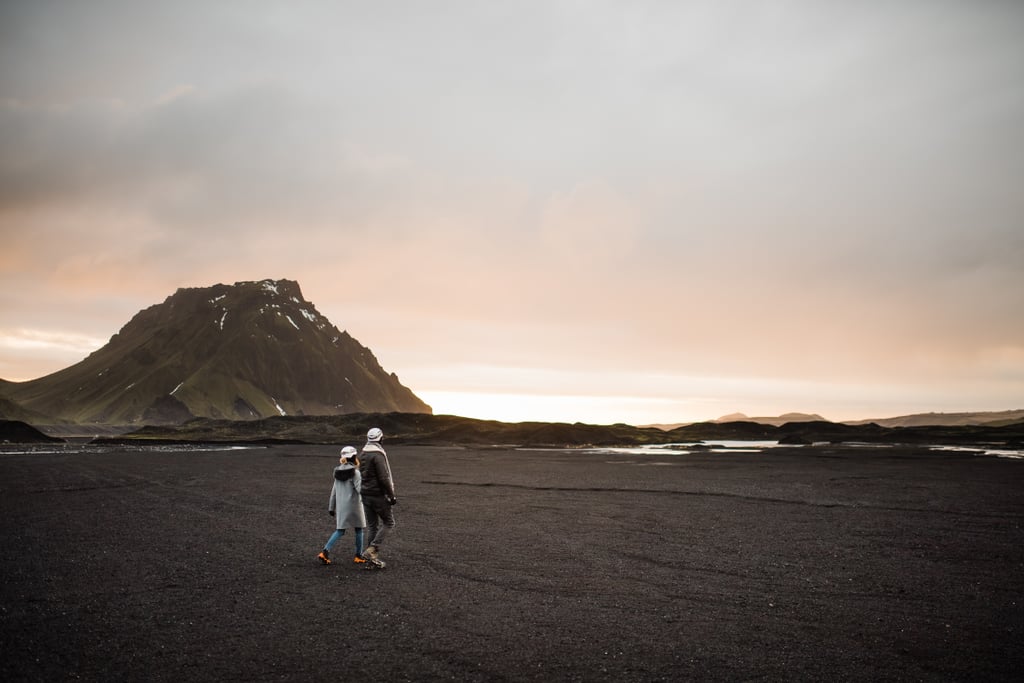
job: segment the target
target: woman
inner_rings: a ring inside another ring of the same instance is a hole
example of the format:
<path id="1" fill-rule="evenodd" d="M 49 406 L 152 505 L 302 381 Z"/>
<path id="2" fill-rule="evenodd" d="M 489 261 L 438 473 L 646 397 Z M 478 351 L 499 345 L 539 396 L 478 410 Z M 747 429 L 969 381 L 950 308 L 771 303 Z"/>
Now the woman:
<path id="1" fill-rule="evenodd" d="M 336 519 L 336 529 L 328 540 L 318 558 L 324 564 L 331 564 L 329 553 L 334 544 L 344 535 L 346 528 L 354 528 L 355 544 L 354 564 L 363 564 L 367 562 L 361 556 L 366 523 L 360 494 L 361 478 L 356 448 L 347 445 L 340 452 L 339 464 L 334 470 L 334 481 L 330 497 L 328 512 Z"/>

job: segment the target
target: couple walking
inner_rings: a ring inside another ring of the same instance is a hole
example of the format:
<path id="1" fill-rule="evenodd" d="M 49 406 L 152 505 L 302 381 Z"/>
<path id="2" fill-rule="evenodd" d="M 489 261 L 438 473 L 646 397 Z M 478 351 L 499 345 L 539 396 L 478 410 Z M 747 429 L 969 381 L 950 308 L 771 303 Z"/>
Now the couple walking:
<path id="1" fill-rule="evenodd" d="M 379 557 L 380 547 L 395 526 L 392 508 L 397 503 L 387 455 L 381 444 L 384 435 L 381 429 L 374 427 L 368 431 L 366 444 L 359 455 L 354 447 L 346 446 L 341 451 L 339 464 L 334 470 L 334 482 L 330 497 L 328 511 L 336 519 L 336 529 L 328 540 L 318 558 L 323 564 L 331 564 L 330 551 L 333 546 L 344 534 L 347 528 L 354 528 L 355 552 L 352 562 L 382 569 L 385 563 Z M 365 528 L 369 529 L 368 542 L 364 548 Z"/>

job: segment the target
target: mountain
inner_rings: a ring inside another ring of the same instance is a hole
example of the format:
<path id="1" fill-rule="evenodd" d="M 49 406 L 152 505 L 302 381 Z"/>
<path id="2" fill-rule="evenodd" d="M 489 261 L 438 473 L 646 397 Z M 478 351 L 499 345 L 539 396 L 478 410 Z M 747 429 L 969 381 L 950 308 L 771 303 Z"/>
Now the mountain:
<path id="1" fill-rule="evenodd" d="M 846 422 L 846 424 L 859 425 L 873 423 L 886 427 L 950 426 L 973 426 L 984 425 L 995 426 L 1012 424 L 1017 422 L 1024 421 L 1024 410 L 1008 410 L 1010 411 L 987 412 L 933 413 L 916 414 L 887 418 Z"/>
<path id="2" fill-rule="evenodd" d="M 432 413 L 431 408 L 400 382 L 396 374 L 384 371 L 371 351 L 329 322 L 303 296 L 297 282 L 286 280 L 266 280 L 179 290 L 163 302 L 138 312 L 106 345 L 71 367 L 32 381 L 0 383 L 0 397 L 12 401 L 22 415 L 47 415 L 49 420 L 33 419 L 34 425 L 65 421 L 99 425 L 176 424 L 197 417 L 246 421 L 276 415 L 334 415 L 358 412 Z M 6 403 L 0 403 L 1 417 L 16 410 Z"/>
<path id="3" fill-rule="evenodd" d="M 63 443 L 65 440 L 44 434 L 30 425 L 22 421 L 0 419 L 0 443 L 13 443 L 22 444 L 45 443 Z"/>
<path id="4" fill-rule="evenodd" d="M 1009 410 L 994 412 L 932 413 L 914 414 L 888 418 L 881 418 L 843 422 L 838 424 L 857 426 L 876 425 L 889 428 L 902 427 L 1002 426 L 1011 425 L 1024 421 L 1024 410 Z M 816 414 L 786 413 L 776 417 L 749 417 L 742 413 L 733 413 L 711 421 L 715 423 L 747 422 L 780 427 L 789 423 L 826 422 L 825 418 Z M 670 431 L 693 423 L 676 423 L 674 424 L 653 424 L 644 426 L 657 428 Z"/>
<path id="5" fill-rule="evenodd" d="M 713 421 L 719 423 L 727 423 L 741 421 L 746 421 L 775 426 L 781 426 L 788 423 L 797 422 L 824 422 L 825 418 L 817 414 L 808 414 L 796 412 L 790 412 L 774 417 L 748 417 L 741 413 L 735 413 L 721 417 Z"/>
<path id="6" fill-rule="evenodd" d="M 31 424 L 55 424 L 66 423 L 66 421 L 56 420 L 47 415 L 40 412 L 28 409 L 18 403 L 7 398 L 3 398 L 5 390 L 15 384 L 0 380 L 0 419 L 16 421 L 20 421 Z"/>

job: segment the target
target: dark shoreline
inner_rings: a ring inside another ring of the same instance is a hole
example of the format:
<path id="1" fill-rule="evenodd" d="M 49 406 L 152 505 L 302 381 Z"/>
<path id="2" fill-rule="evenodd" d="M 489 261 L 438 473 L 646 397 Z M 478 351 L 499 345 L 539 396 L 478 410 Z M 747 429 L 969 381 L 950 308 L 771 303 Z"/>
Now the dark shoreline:
<path id="1" fill-rule="evenodd" d="M 914 445 L 941 443 L 952 445 L 985 445 L 1024 449 L 1024 422 L 1001 425 L 883 427 L 876 424 L 850 425 L 820 421 L 787 423 L 779 426 L 750 422 L 698 423 L 669 430 L 635 427 L 623 424 L 603 425 L 556 423 L 504 423 L 451 416 L 394 413 L 390 414 L 356 414 L 326 417 L 281 417 L 249 421 L 197 419 L 176 426 L 147 426 L 119 435 L 100 436 L 94 440 L 102 443 L 159 442 L 240 442 L 274 444 L 320 444 L 360 440 L 370 427 L 381 426 L 391 443 L 411 445 L 475 445 L 508 444 L 561 447 L 586 446 L 622 446 L 706 441 L 716 439 L 743 440 L 771 440 L 788 445 L 859 443 Z"/>
<path id="2" fill-rule="evenodd" d="M 246 421 L 199 418 L 178 425 L 115 426 L 109 425 L 43 426 L 42 431 L 21 421 L 0 420 L 0 443 L 61 442 L 128 446 L 135 443 L 169 444 L 184 443 L 239 443 L 269 445 L 307 445 L 360 442 L 370 427 L 382 427 L 390 444 L 426 446 L 508 446 L 564 448 L 634 446 L 680 443 L 698 443 L 711 440 L 774 441 L 786 445 L 837 445 L 853 443 L 871 444 L 976 446 L 1024 451 L 1024 422 L 973 425 L 885 427 L 872 423 L 854 425 L 821 421 L 788 422 L 779 426 L 748 421 L 695 423 L 668 430 L 622 424 L 606 425 L 531 422 L 509 423 L 452 416 L 415 413 L 355 413 L 335 416 L 282 416 Z"/>

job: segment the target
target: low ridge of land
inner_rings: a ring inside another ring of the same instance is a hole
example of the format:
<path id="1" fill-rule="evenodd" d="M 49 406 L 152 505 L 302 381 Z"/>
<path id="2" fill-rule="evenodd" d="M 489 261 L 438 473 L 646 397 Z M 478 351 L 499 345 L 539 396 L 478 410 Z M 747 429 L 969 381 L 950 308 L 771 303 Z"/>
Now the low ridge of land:
<path id="1" fill-rule="evenodd" d="M 253 421 L 194 420 L 180 426 L 148 427 L 111 439 L 115 442 L 170 441 L 201 442 L 259 442 L 322 443 L 359 442 L 371 426 L 382 427 L 391 442 L 424 445 L 507 445 L 564 447 L 663 444 L 721 439 L 736 440 L 772 440 L 793 445 L 821 442 L 836 443 L 862 442 L 866 443 L 951 444 L 984 443 L 1012 448 L 1024 447 L 1024 422 L 1003 426 L 918 427 L 888 428 L 873 424 L 859 426 L 819 421 L 787 423 L 778 427 L 751 422 L 699 423 L 667 431 L 626 425 L 592 425 L 580 423 L 507 423 L 450 416 L 403 413 L 357 414 L 323 417 L 277 417 Z"/>

